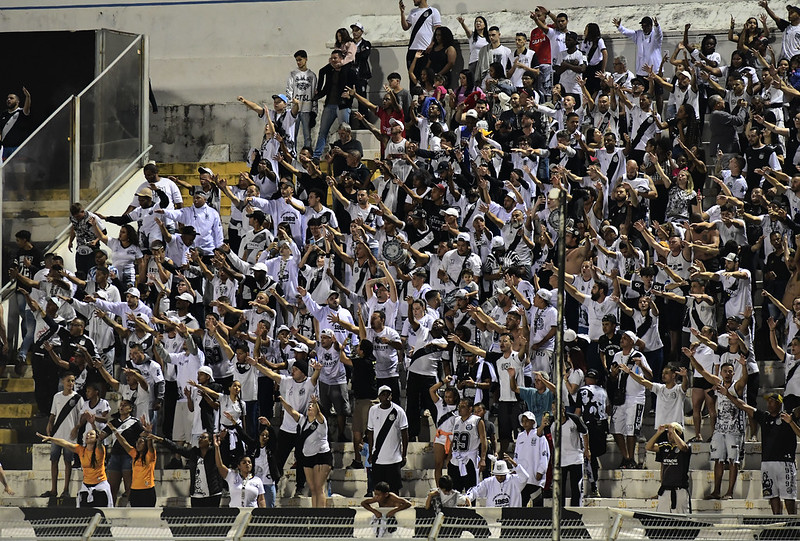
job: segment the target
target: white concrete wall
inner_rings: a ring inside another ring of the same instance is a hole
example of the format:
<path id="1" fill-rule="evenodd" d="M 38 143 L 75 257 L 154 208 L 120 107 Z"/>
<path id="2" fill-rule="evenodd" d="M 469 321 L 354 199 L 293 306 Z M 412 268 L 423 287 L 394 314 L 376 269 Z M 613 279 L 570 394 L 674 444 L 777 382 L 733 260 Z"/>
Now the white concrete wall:
<path id="1" fill-rule="evenodd" d="M 106 7 L 103 0 L 80 0 L 80 4 L 98 7 L 68 7 L 78 3 L 67 0 L 0 0 L 0 25 L 7 31 L 64 30 L 107 28 L 149 35 L 151 80 L 161 111 L 151 117 L 151 141 L 155 147 L 153 158 L 164 161 L 197 160 L 207 143 L 230 143 L 232 159 L 239 159 L 254 140 L 258 141 L 261 125 L 257 118 L 235 102 L 239 94 L 262 100 L 283 89 L 286 75 L 294 67 L 293 52 L 302 48 L 309 52 L 309 64 L 315 71 L 326 62 L 335 29 L 358 20 L 367 27 L 365 37 L 374 43 L 372 92 L 378 91 L 390 71 L 404 72 L 404 58 L 407 35 L 400 27 L 397 3 L 393 0 L 371 3 L 349 0 L 296 0 L 213 4 L 200 0 L 193 4 L 169 5 L 180 0 L 164 0 L 163 5 L 138 5 L 146 0 L 126 0 L 127 7 Z M 724 40 L 732 13 L 740 25 L 747 17 L 761 12 L 755 2 L 683 2 L 668 0 L 662 2 L 620 5 L 618 0 L 577 1 L 569 0 L 547 6 L 554 11 L 564 10 L 571 16 L 570 28 L 580 32 L 587 22 L 597 21 L 610 39 L 606 41 L 612 54 L 625 54 L 632 63 L 635 54 L 629 42 L 620 39 L 610 20 L 617 15 L 633 28 L 644 14 L 657 16 L 666 34 L 664 49 L 670 51 L 681 37 L 684 23 L 692 22 L 692 37 L 711 32 L 717 33 L 722 54 L 727 57 L 733 48 Z M 536 2 L 507 0 L 492 11 L 489 3 L 482 12 L 492 24 L 497 24 L 508 41 L 517 31 L 529 32 L 532 26 L 527 12 Z M 438 0 L 430 3 L 441 10 L 443 21 L 462 42 L 466 41 L 455 18 L 460 14 L 472 21 L 475 6 L 459 0 Z M 782 4 L 773 8 L 785 15 Z M 406 0 L 407 11 L 413 6 L 412 0 Z"/>

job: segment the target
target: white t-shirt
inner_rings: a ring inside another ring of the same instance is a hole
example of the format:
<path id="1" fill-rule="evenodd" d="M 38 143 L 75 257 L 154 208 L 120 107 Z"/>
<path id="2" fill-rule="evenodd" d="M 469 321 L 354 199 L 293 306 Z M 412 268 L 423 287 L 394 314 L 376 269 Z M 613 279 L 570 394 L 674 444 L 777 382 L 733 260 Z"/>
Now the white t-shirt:
<path id="1" fill-rule="evenodd" d="M 417 21 L 426 11 L 430 10 L 431 12 L 416 34 L 413 41 L 409 45 L 409 50 L 415 51 L 424 50 L 431 44 L 435 28 L 441 25 L 441 17 L 440 12 L 435 8 L 430 7 L 426 8 L 413 8 L 409 13 L 405 21 L 411 25 L 408 31 L 412 32 L 416 25 Z"/>
<path id="2" fill-rule="evenodd" d="M 385 325 L 381 332 L 376 332 L 371 328 L 367 329 L 367 335 L 369 339 L 373 344 L 373 350 L 376 360 L 375 366 L 376 374 L 376 378 L 381 379 L 389 378 L 398 376 L 398 354 L 396 349 L 387 343 L 383 343 L 376 338 L 387 338 L 389 342 L 400 342 L 400 336 L 395 329 Z"/>
<path id="3" fill-rule="evenodd" d="M 651 369 L 643 354 L 637 350 L 632 349 L 630 353 L 626 355 L 621 351 L 617 352 L 612 360 L 612 364 L 627 364 L 635 374 L 644 377 L 643 368 L 645 368 L 649 371 Z M 645 404 L 646 390 L 644 386 L 635 381 L 633 377 L 628 377 L 626 381 L 626 403 Z M 633 361 L 636 356 L 640 356 L 642 360 L 642 366 L 636 365 Z"/>
<path id="4" fill-rule="evenodd" d="M 735 272 L 742 272 L 748 275 L 744 278 L 735 278 L 726 274 L 726 271 L 722 270 L 715 272 L 720 278 L 724 294 L 728 296 L 728 300 L 725 304 L 725 312 L 726 318 L 733 316 L 741 317 L 747 307 L 752 306 L 751 291 L 751 275 L 749 270 L 741 268 Z"/>
<path id="5" fill-rule="evenodd" d="M 373 432 L 375 441 L 384 424 L 388 420 L 393 422 L 391 429 L 388 431 L 375 460 L 376 464 L 386 465 L 399 463 L 403 460 L 402 451 L 402 430 L 408 428 L 408 421 L 405 411 L 398 404 L 391 403 L 389 408 L 385 409 L 378 404 L 371 407 L 369 411 L 367 429 Z"/>
<path id="6" fill-rule="evenodd" d="M 73 390 L 70 394 L 66 395 L 62 392 L 57 393 L 53 399 L 50 414 L 55 416 L 54 421 L 58 419 L 62 410 L 74 396 L 76 398 L 74 405 L 52 436 L 74 442 L 71 437 L 70 433 L 79 421 L 81 411 L 83 410 L 84 402 L 82 398 Z"/>
<path id="7" fill-rule="evenodd" d="M 244 480 L 236 469 L 230 469 L 225 479 L 228 484 L 230 495 L 230 500 L 229 507 L 258 507 L 258 496 L 264 494 L 263 483 L 259 477 L 252 476 Z"/>
<path id="8" fill-rule="evenodd" d="M 681 386 L 676 384 L 672 388 L 668 388 L 663 384 L 654 382 L 652 385 L 652 391 L 657 397 L 655 412 L 655 422 L 654 426 L 660 426 L 675 422 L 680 423 L 683 427 L 684 415 L 684 404 L 685 394 Z"/>
<path id="9" fill-rule="evenodd" d="M 311 381 L 310 376 L 301 382 L 296 382 L 292 377 L 283 375 L 281 378 L 280 389 L 281 395 L 286 401 L 295 411 L 302 412 L 306 411 L 312 394 L 316 393 L 316 387 Z M 280 430 L 294 434 L 296 433 L 297 423 L 290 415 L 284 415 Z"/>

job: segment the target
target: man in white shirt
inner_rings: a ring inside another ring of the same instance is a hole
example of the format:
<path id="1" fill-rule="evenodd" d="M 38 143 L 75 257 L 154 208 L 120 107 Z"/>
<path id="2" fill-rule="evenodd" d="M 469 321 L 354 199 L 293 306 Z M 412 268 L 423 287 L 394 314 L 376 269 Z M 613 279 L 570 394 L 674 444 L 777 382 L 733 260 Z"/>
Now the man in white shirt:
<path id="1" fill-rule="evenodd" d="M 522 491 L 522 506 L 526 508 L 528 501 L 533 500 L 533 506 L 540 508 L 543 504 L 542 491 L 546 481 L 546 476 L 551 456 L 549 445 L 546 438 L 538 435 L 536 427 L 536 415 L 528 410 L 518 417 L 523 430 L 518 433 L 515 445 L 515 454 L 514 459 L 525 468 L 529 475 L 527 484 Z"/>
<path id="2" fill-rule="evenodd" d="M 788 21 L 781 18 L 769 7 L 767 0 L 762 0 L 758 5 L 763 6 L 769 16 L 776 22 L 778 29 L 784 32 L 782 43 L 782 48 L 780 58 L 788 60 L 800 53 L 800 8 L 792 5 L 786 5 Z"/>
<path id="3" fill-rule="evenodd" d="M 367 427 L 367 438 L 370 454 L 369 461 L 372 465 L 372 481 L 376 484 L 382 481 L 388 483 L 392 492 L 398 493 L 402 487 L 401 468 L 405 465 L 408 443 L 408 419 L 404 410 L 399 405 L 392 403 L 392 389 L 385 385 L 378 388 L 378 395 L 379 403 L 371 407 L 369 411 Z"/>
<path id="4" fill-rule="evenodd" d="M 522 507 L 522 492 L 528 481 L 529 475 L 524 466 L 515 462 L 507 453 L 505 459 L 496 461 L 492 473 L 492 477 L 485 479 L 479 484 L 468 491 L 468 497 L 470 501 L 475 501 L 479 498 L 485 498 L 485 507 L 502 507 L 515 508 Z M 508 466 L 509 462 L 516 470 L 513 474 Z"/>
<path id="5" fill-rule="evenodd" d="M 636 439 L 641 429 L 646 397 L 645 392 L 645 387 L 635 379 L 628 376 L 629 372 L 622 371 L 620 365 L 627 365 L 630 371 L 647 379 L 652 379 L 652 371 L 643 354 L 635 348 L 640 339 L 631 331 L 627 331 L 621 336 L 620 343 L 621 351 L 617 352 L 612 360 L 610 377 L 614 380 L 611 384 L 614 391 L 610 398 L 613 406 L 611 418 L 610 429 L 623 457 L 620 468 L 629 469 L 638 467 L 635 458 L 635 451 Z"/>
<path id="6" fill-rule="evenodd" d="M 510 49 L 500 43 L 500 30 L 498 26 L 493 26 L 488 29 L 489 43 L 480 49 L 476 73 L 479 79 L 476 79 L 476 84 L 483 80 L 488 72 L 490 63 L 499 62 L 503 67 L 504 71 L 508 71 L 513 65 L 514 59 L 514 55 Z"/>
<path id="7" fill-rule="evenodd" d="M 63 391 L 56 394 L 53 398 L 46 434 L 52 437 L 64 439 L 71 442 L 76 441 L 71 432 L 78 424 L 84 401 L 74 390 L 75 380 L 75 375 L 69 371 L 64 374 L 61 380 Z M 41 497 L 57 497 L 58 463 L 60 458 L 63 453 L 65 470 L 64 477 L 64 489 L 61 495 L 62 499 L 70 496 L 70 481 L 72 468 L 73 452 L 51 443 L 50 453 L 51 469 L 51 490 L 41 495 Z"/>
<path id="8" fill-rule="evenodd" d="M 723 295 L 728 299 L 725 303 L 725 317 L 741 317 L 748 307 L 752 308 L 751 287 L 751 274 L 749 270 L 739 268 L 739 258 L 736 253 L 730 252 L 723 258 L 726 269 L 713 272 L 699 272 L 692 274 L 691 278 L 703 278 L 721 282 L 723 290 Z"/>
<path id="9" fill-rule="evenodd" d="M 406 18 L 405 13 L 405 6 L 403 0 L 400 0 L 399 5 L 401 21 L 401 25 L 404 31 L 411 30 L 406 60 L 407 67 L 409 68 L 415 57 L 416 51 L 425 51 L 432 42 L 435 29 L 441 25 L 441 17 L 440 12 L 436 8 L 428 6 L 427 0 L 413 0 L 414 6 Z M 422 67 L 420 64 L 420 72 Z"/>
<path id="10" fill-rule="evenodd" d="M 656 68 L 661 65 L 661 50 L 663 33 L 657 19 L 646 16 L 640 20 L 641 30 L 634 30 L 628 29 L 621 25 L 621 18 L 614 18 L 612 22 L 618 29 L 621 34 L 630 39 L 635 43 L 637 49 L 636 66 L 636 75 L 646 79 L 648 74 L 644 67 L 646 65 Z"/>

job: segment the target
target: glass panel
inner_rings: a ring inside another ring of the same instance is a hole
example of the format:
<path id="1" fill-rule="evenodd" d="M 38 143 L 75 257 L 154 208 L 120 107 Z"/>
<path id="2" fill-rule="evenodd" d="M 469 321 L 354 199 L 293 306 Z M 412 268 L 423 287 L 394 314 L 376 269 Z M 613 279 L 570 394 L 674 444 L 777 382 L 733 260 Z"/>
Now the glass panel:
<path id="1" fill-rule="evenodd" d="M 104 70 L 138 37 L 134 34 L 124 33 L 112 30 L 105 29 L 98 31 L 102 33 L 104 46 L 102 52 L 101 69 Z"/>
<path id="2" fill-rule="evenodd" d="M 142 73 L 141 44 L 139 39 L 139 46 L 132 47 L 91 86 L 80 95 L 80 200 L 85 203 L 90 202 L 140 154 L 140 105 Z"/>
<path id="3" fill-rule="evenodd" d="M 22 145 L 2 166 L 2 216 L 3 270 L 12 266 L 18 250 L 14 239 L 17 231 L 26 230 L 31 232 L 33 242 L 43 251 L 68 224 L 70 199 L 69 194 L 69 185 L 71 161 L 71 145 L 72 105 L 68 105 L 60 110 Z M 3 285 L 8 281 L 7 273 L 3 271 Z"/>

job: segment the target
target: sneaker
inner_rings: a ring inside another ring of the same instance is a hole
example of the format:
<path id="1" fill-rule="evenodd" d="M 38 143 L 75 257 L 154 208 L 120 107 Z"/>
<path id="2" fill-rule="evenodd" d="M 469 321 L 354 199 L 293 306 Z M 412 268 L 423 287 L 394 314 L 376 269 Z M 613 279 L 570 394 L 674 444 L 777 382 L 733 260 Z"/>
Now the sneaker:
<path id="1" fill-rule="evenodd" d="M 346 469 L 354 470 L 359 469 L 364 469 L 364 465 L 362 461 L 353 460 L 349 466 L 348 465 Z"/>
<path id="2" fill-rule="evenodd" d="M 373 496 L 373 492 L 371 491 L 369 491 L 364 494 L 364 498 L 372 498 Z"/>
<path id="3" fill-rule="evenodd" d="M 304 487 L 297 487 L 293 496 L 295 498 L 305 497 L 305 492 Z"/>
<path id="4" fill-rule="evenodd" d="M 45 498 L 50 498 L 58 496 L 56 495 L 58 494 L 54 491 L 47 491 L 43 493 L 38 497 Z"/>
<path id="5" fill-rule="evenodd" d="M 589 495 L 590 498 L 602 498 L 597 488 L 595 488 Z"/>

